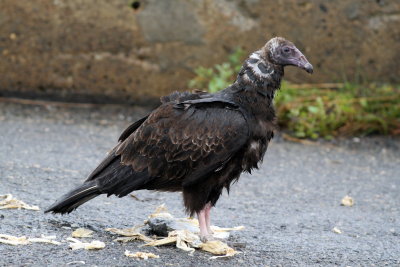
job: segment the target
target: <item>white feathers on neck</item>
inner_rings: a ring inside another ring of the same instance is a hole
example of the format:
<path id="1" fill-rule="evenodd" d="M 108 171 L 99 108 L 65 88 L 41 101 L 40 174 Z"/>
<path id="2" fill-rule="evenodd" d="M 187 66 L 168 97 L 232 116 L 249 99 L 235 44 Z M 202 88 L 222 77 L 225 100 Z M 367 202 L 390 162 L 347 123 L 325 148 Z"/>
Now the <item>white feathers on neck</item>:
<path id="1" fill-rule="evenodd" d="M 259 51 L 255 51 L 257 52 L 253 52 L 250 56 L 249 58 L 252 59 L 260 60 L 260 58 Z"/>
<path id="2" fill-rule="evenodd" d="M 279 37 L 276 37 L 272 39 L 267 43 L 269 43 L 269 47 L 271 54 L 275 54 L 277 49 L 279 46 L 279 40 L 278 42 Z"/>
<path id="3" fill-rule="evenodd" d="M 264 61 L 264 60 L 261 59 L 260 55 L 260 51 L 256 51 L 250 55 L 249 59 L 257 60 L 256 62 L 252 63 L 249 61 L 247 63 L 249 68 L 250 68 L 254 75 L 255 75 L 259 78 L 265 79 L 270 78 L 274 71 L 272 68 L 271 71 L 266 73 L 261 71 L 258 65 L 261 63 L 262 64 L 266 65 Z"/>

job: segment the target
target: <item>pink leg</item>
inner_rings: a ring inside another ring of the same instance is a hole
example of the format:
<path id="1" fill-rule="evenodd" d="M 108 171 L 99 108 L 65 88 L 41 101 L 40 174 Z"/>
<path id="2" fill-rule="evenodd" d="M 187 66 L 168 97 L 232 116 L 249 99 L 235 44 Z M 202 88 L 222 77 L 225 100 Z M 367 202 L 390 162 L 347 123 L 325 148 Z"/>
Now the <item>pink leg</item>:
<path id="1" fill-rule="evenodd" d="M 211 222 L 210 213 L 212 206 L 210 202 L 208 202 L 201 211 L 197 213 L 198 219 L 199 220 L 200 236 L 201 241 L 206 242 L 214 239 L 213 236 L 213 232 L 210 227 L 211 226 Z"/>
<path id="2" fill-rule="evenodd" d="M 208 203 L 207 203 L 204 209 L 205 211 L 205 217 L 207 229 L 208 234 L 212 235 L 213 233 L 213 231 L 211 229 L 211 218 L 210 213 L 212 206 L 210 202 Z"/>
<path id="3" fill-rule="evenodd" d="M 201 211 L 197 213 L 199 223 L 200 233 L 200 237 L 201 241 L 206 242 L 209 237 L 208 229 L 207 228 L 206 213 L 206 209 L 202 209 Z"/>

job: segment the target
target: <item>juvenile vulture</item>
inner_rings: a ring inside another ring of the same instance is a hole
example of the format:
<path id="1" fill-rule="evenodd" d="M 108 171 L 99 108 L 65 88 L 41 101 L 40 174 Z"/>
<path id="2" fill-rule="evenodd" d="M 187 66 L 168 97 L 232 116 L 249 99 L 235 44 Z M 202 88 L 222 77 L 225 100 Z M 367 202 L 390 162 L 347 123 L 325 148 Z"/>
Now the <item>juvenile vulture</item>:
<path id="1" fill-rule="evenodd" d="M 280 37 L 276 37 L 267 42 L 264 47 L 250 55 L 245 61 L 234 83 L 225 89 L 215 94 L 203 93 L 176 92 L 161 98 L 161 105 L 145 117 L 132 124 L 121 134 L 118 144 L 89 176 L 83 184 L 63 196 L 54 204 L 48 208 L 45 212 L 62 213 L 69 213 L 87 201 L 101 194 L 124 196 L 135 190 L 181 191 L 187 213 L 191 215 L 197 214 L 200 226 L 200 235 L 203 241 L 212 238 L 210 227 L 210 210 L 216 203 L 225 187 L 228 191 L 231 184 L 238 179 L 242 172 L 251 172 L 263 158 L 276 127 L 276 119 L 273 103 L 275 91 L 279 89 L 285 66 L 294 65 L 310 73 L 314 72 L 312 66 L 294 44 Z"/>

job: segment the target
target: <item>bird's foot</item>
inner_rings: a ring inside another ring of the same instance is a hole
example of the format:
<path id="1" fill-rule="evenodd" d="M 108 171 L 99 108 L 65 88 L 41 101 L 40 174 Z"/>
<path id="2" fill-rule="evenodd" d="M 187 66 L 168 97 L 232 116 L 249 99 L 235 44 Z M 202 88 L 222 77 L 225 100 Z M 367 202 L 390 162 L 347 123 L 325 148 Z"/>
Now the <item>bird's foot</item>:
<path id="1" fill-rule="evenodd" d="M 226 239 L 223 238 L 219 238 L 212 235 L 214 234 L 209 234 L 207 235 L 203 235 L 205 236 L 200 235 L 200 239 L 203 243 L 207 243 L 209 241 L 219 241 L 226 242 Z"/>
<path id="2" fill-rule="evenodd" d="M 203 243 L 207 243 L 209 241 L 213 241 L 217 240 L 212 234 L 208 234 L 206 235 L 200 235 L 200 239 Z"/>

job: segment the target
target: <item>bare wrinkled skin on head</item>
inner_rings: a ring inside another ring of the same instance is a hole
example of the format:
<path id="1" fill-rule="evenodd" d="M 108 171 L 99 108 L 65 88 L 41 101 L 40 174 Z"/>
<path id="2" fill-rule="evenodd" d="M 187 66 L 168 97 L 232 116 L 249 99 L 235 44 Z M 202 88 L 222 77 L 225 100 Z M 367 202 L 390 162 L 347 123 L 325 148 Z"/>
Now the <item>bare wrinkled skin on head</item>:
<path id="1" fill-rule="evenodd" d="M 305 70 L 309 73 L 313 73 L 313 67 L 299 49 L 291 42 L 281 37 L 276 37 L 268 41 L 266 45 L 261 49 L 264 57 L 268 59 L 272 63 L 278 65 L 285 66 L 292 65 L 301 68 Z"/>
<path id="2" fill-rule="evenodd" d="M 271 88 L 276 89 L 280 87 L 281 80 L 284 74 L 284 67 L 290 65 L 296 66 L 305 70 L 309 73 L 313 73 L 313 66 L 308 62 L 306 58 L 296 47 L 293 43 L 281 37 L 275 37 L 268 41 L 261 49 L 254 52 L 245 61 L 237 77 L 237 82 L 243 85 L 251 85 L 260 88 Z M 273 90 L 269 90 L 270 96 L 273 97 Z"/>

